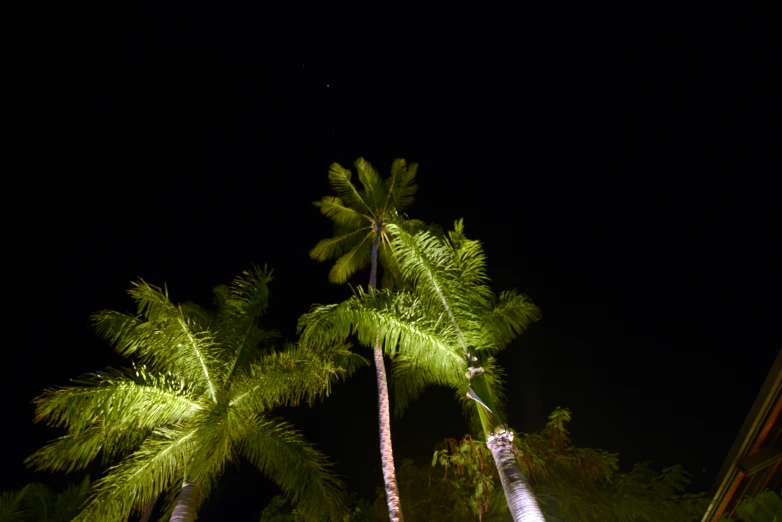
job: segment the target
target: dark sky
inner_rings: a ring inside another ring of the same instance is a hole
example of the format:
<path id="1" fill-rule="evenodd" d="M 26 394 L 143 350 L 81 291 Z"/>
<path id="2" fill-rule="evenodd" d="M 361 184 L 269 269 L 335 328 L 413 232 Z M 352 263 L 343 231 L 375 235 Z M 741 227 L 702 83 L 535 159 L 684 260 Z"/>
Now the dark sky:
<path id="1" fill-rule="evenodd" d="M 777 260 L 779 162 L 770 154 L 779 137 L 771 104 L 777 85 L 770 63 L 775 40 L 770 22 L 760 18 L 717 23 L 645 12 L 629 13 L 623 26 L 599 13 L 526 22 L 498 13 L 455 13 L 451 20 L 395 12 L 363 17 L 321 3 L 319 11 L 274 8 L 185 12 L 65 10 L 40 14 L 40 51 L 19 76 L 28 115 L 19 192 L 5 192 L 10 213 L 12 256 L 18 267 L 12 274 L 11 342 L 4 351 L 6 421 L 16 439 L 15 450 L 2 452 L 3 490 L 36 480 L 60 485 L 64 479 L 26 472 L 20 461 L 57 432 L 32 423 L 32 399 L 46 387 L 122 361 L 88 329 L 88 314 L 101 309 L 131 309 L 125 291 L 136 277 L 168 286 L 174 300 L 210 303 L 212 286 L 227 282 L 252 263 L 268 263 L 276 272 L 269 323 L 293 338 L 296 320 L 312 303 L 336 302 L 350 293 L 327 282 L 328 265 L 309 261 L 307 250 L 332 231 L 310 202 L 330 193 L 326 175 L 330 162 L 348 165 L 362 155 L 385 173 L 396 156 L 419 163 L 419 193 L 410 215 L 447 226 L 463 216 L 468 235 L 483 240 L 495 291 L 516 288 L 532 296 L 545 317 L 504 353 L 510 423 L 518 431 L 539 430 L 555 406 L 571 407 L 573 443 L 616 451 L 626 465 L 648 459 L 659 468 L 681 462 L 694 474 L 694 491 L 708 490 L 780 347 Z M 368 368 L 317 408 L 283 412 L 333 459 L 351 490 L 370 497 L 380 484 L 374 372 Z M 425 465 L 439 439 L 462 436 L 467 429 L 449 391 L 431 390 L 392 426 L 397 462 L 410 456 Z M 275 488 L 247 465 L 228 471 L 224 484 L 202 513 L 203 519 L 255 520 Z"/>

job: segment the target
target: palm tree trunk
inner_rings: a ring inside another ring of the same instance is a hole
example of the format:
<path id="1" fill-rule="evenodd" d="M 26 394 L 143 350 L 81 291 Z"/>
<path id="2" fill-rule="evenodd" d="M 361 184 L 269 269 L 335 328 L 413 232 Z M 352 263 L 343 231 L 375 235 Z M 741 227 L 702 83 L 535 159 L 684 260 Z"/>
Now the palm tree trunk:
<path id="1" fill-rule="evenodd" d="M 500 434 L 489 434 L 487 446 L 490 450 L 495 461 L 509 508 L 515 522 L 545 522 L 543 515 L 522 471 L 517 462 L 512 450 L 512 440 L 513 434 L 507 431 Z"/>
<path id="2" fill-rule="evenodd" d="M 152 498 L 147 504 L 143 512 L 139 522 L 148 522 L 152 514 L 157 498 Z"/>
<path id="3" fill-rule="evenodd" d="M 178 498 L 169 522 L 194 522 L 196 518 L 197 512 L 198 499 L 200 494 L 200 488 L 198 484 L 185 482 L 182 486 L 182 489 Z"/>
<path id="4" fill-rule="evenodd" d="M 378 391 L 380 447 L 382 467 L 389 513 L 390 522 L 403 522 L 400 499 L 396 479 L 390 428 L 390 411 L 388 393 L 388 386 L 383 357 L 379 341 L 379 334 L 376 334 L 376 341 L 373 351 L 376 370 Z M 376 286 L 377 270 L 377 249 L 381 234 L 382 223 L 375 223 L 376 237 L 372 247 L 371 256 L 371 267 L 369 288 L 372 294 Z"/>
<path id="5" fill-rule="evenodd" d="M 382 352 L 380 348 L 378 339 L 373 351 L 377 377 L 380 430 L 380 447 L 383 473 L 390 520 L 402 522 L 403 520 L 398 489 L 395 476 L 395 470 L 390 430 L 390 412 L 387 381 Z"/>

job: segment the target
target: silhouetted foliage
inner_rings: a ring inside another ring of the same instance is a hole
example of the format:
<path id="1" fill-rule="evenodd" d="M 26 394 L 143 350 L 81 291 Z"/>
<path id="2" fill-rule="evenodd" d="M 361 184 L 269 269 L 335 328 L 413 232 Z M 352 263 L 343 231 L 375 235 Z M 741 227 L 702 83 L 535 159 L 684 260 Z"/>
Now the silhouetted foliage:
<path id="1" fill-rule="evenodd" d="M 773 491 L 766 491 L 753 498 L 745 499 L 737 506 L 737 519 L 741 522 L 782 522 L 782 499 L 778 493 Z M 719 522 L 729 522 L 735 519 L 730 519 L 724 515 Z"/>
<path id="2" fill-rule="evenodd" d="M 90 477 L 86 476 L 80 483 L 70 483 L 65 490 L 57 492 L 42 483 L 32 483 L 17 491 L 7 491 L 0 494 L 0 522 L 69 522 L 78 514 L 81 507 L 88 497 L 90 485 Z"/>
<path id="3" fill-rule="evenodd" d="M 530 482 L 548 522 L 643 521 L 687 522 L 700 520 L 708 505 L 708 500 L 704 494 L 686 494 L 690 475 L 678 464 L 656 473 L 647 462 L 635 464 L 630 472 L 619 472 L 618 455 L 597 449 L 576 447 L 571 444 L 566 426 L 571 419 L 570 410 L 557 408 L 550 416 L 545 429 L 537 433 L 516 435 L 512 444 L 519 463 Z M 504 505 L 493 498 L 498 482 L 496 471 L 485 464 L 491 456 L 483 441 L 466 436 L 462 441 L 446 440 L 435 453 L 432 464 L 446 467 L 444 480 L 452 482 L 455 489 L 469 489 L 472 493 L 467 501 L 478 519 L 498 510 L 504 511 Z"/>

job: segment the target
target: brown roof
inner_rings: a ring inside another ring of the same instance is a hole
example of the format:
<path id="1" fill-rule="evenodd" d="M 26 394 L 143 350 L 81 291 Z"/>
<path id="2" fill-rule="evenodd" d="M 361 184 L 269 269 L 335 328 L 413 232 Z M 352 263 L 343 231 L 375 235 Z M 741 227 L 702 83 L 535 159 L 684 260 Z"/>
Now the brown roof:
<path id="1" fill-rule="evenodd" d="M 782 462 L 782 440 L 780 436 L 782 429 L 782 418 L 779 414 L 782 409 L 782 349 L 776 359 L 740 431 L 723 464 L 717 477 L 716 493 L 702 522 L 716 522 L 724 514 L 733 517 L 738 503 L 746 497 L 754 497 L 766 489 L 778 490 L 782 484 L 782 474 L 779 469 Z"/>

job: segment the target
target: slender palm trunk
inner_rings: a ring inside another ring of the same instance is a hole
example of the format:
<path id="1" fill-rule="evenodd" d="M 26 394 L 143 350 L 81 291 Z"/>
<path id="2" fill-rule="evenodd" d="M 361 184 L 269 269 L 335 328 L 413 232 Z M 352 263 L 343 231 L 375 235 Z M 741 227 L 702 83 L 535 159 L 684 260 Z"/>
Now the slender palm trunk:
<path id="1" fill-rule="evenodd" d="M 377 334 L 373 351 L 377 377 L 379 414 L 380 451 L 390 522 L 403 522 L 401 504 L 396 479 L 390 428 L 390 411 L 388 393 L 388 386 L 382 351 L 379 342 L 379 334 Z M 376 235 L 371 254 L 371 267 L 369 287 L 372 294 L 376 288 L 377 268 L 377 249 L 380 238 L 380 229 L 383 224 L 376 224 Z"/>
<path id="2" fill-rule="evenodd" d="M 382 352 L 377 342 L 373 351 L 377 377 L 380 427 L 380 444 L 382 467 L 385 484 L 386 495 L 389 512 L 390 520 L 399 522 L 403 520 L 397 484 L 396 480 L 390 429 L 390 412 L 387 381 Z"/>
<path id="3" fill-rule="evenodd" d="M 184 482 L 181 491 L 169 522 L 192 522 L 196 521 L 198 500 L 200 493 L 200 489 L 199 484 Z"/>
<path id="4" fill-rule="evenodd" d="M 470 379 L 470 390 L 475 393 L 476 405 L 487 440 L 487 446 L 491 452 L 498 470 L 508 506 L 515 522 L 545 522 L 537 502 L 517 461 L 512 448 L 513 434 L 504 427 L 495 413 L 496 410 L 492 393 L 482 374 Z"/>
<path id="5" fill-rule="evenodd" d="M 139 522 L 148 522 L 152 514 L 157 498 L 152 498 L 147 504 L 143 512 Z"/>
<path id="6" fill-rule="evenodd" d="M 489 434 L 487 446 L 490 450 L 495 461 L 509 508 L 515 522 L 546 522 L 524 475 L 517 462 L 512 450 L 512 440 L 513 436 L 511 431 L 499 434 Z"/>

